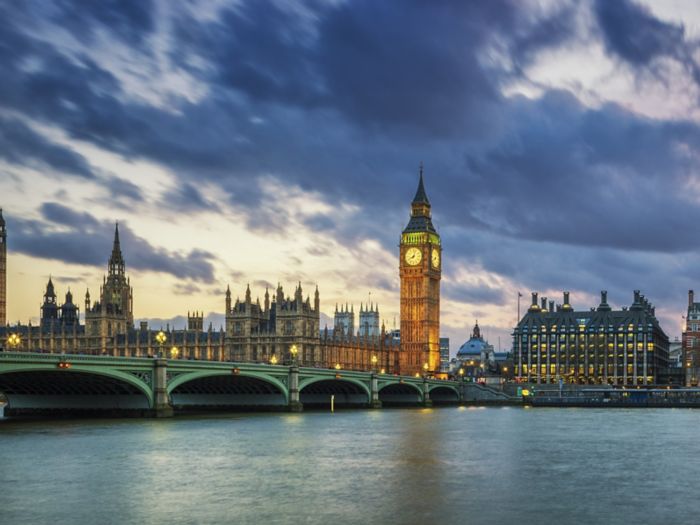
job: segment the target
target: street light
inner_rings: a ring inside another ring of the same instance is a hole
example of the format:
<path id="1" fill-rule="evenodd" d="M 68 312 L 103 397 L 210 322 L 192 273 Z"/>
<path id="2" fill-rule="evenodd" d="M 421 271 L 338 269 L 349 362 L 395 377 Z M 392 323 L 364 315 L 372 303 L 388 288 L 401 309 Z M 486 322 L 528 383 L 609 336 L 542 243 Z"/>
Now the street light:
<path id="1" fill-rule="evenodd" d="M 21 342 L 21 338 L 19 334 L 15 333 L 13 333 L 8 336 L 7 341 L 10 347 L 14 349 L 18 346 L 19 346 Z"/>
<path id="2" fill-rule="evenodd" d="M 294 343 L 290 348 L 290 354 L 292 358 L 292 362 L 295 363 L 297 358 L 298 350 L 297 346 Z"/>
<path id="3" fill-rule="evenodd" d="M 157 333 L 155 337 L 156 341 L 159 345 L 159 356 L 163 358 L 163 346 L 167 339 L 167 336 L 162 330 Z"/>
<path id="4" fill-rule="evenodd" d="M 173 346 L 170 351 L 170 355 L 171 359 L 175 359 L 177 358 L 179 353 L 179 349 L 175 346 Z"/>
<path id="5" fill-rule="evenodd" d="M 270 359 L 270 363 L 273 365 L 276 365 L 278 361 L 277 356 L 273 354 Z"/>
<path id="6" fill-rule="evenodd" d="M 341 368 L 341 367 L 340 363 L 336 363 L 334 368 L 337 370 L 340 370 Z"/>
<path id="7" fill-rule="evenodd" d="M 427 378 L 428 375 L 429 365 L 426 361 L 423 365 L 424 377 L 425 378 Z"/>
<path id="8" fill-rule="evenodd" d="M 376 355 L 372 355 L 371 358 L 372 367 L 372 371 L 374 372 L 376 371 L 376 367 L 378 360 L 378 359 Z"/>

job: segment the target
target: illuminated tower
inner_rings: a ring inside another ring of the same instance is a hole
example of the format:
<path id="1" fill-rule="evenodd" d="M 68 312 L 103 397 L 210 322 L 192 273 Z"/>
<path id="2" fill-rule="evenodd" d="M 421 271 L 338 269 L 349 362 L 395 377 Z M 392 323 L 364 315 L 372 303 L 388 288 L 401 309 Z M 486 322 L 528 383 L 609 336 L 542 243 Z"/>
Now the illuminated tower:
<path id="1" fill-rule="evenodd" d="M 6 224 L 2 214 L 2 210 L 0 207 L 0 326 L 5 326 L 7 322 L 6 295 L 7 251 L 6 243 L 7 241 L 7 237 Z"/>
<path id="2" fill-rule="evenodd" d="M 411 374 L 428 372 L 433 373 L 438 372 L 440 364 L 439 333 L 440 285 L 441 273 L 441 245 L 440 238 L 431 221 L 431 206 L 426 194 L 423 181 L 423 169 L 421 164 L 419 185 L 411 206 L 411 216 L 408 224 L 402 234 L 400 244 L 400 325 L 401 347 L 400 368 L 401 374 Z"/>

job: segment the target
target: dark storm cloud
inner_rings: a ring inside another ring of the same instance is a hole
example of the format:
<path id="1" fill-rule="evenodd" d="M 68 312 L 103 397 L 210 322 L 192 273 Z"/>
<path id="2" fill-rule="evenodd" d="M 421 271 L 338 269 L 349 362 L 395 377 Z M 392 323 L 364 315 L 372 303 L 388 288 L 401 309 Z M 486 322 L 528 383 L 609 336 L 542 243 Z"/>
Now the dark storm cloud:
<path id="1" fill-rule="evenodd" d="M 698 236 L 689 225 L 700 219 L 692 188 L 697 181 L 698 126 L 691 122 L 646 119 L 614 105 L 588 109 L 568 93 L 547 91 L 540 98 L 504 97 L 501 89 L 542 51 L 568 45 L 568 38 L 603 38 L 608 51 L 636 68 L 648 67 L 659 56 L 672 57 L 692 69 L 682 27 L 662 22 L 631 2 L 600 2 L 593 4 L 600 35 L 575 35 L 580 6 L 567 1 L 552 11 L 529 10 L 524 2 L 360 2 L 304 4 L 298 10 L 281 3 L 245 2 L 202 21 L 173 6 L 172 65 L 186 70 L 210 90 L 200 101 L 177 100 L 168 111 L 132 99 L 106 64 L 53 46 L 29 32 L 31 16 L 7 5 L 0 15 L 0 46 L 12 52 L 0 53 L 0 107 L 61 128 L 71 136 L 132 159 L 144 159 L 167 166 L 182 182 L 167 198 L 191 205 L 188 214 L 209 206 L 197 186 L 200 180 L 221 188 L 221 204 L 234 209 L 256 231 L 284 235 L 294 211 L 287 204 L 285 191 L 269 190 L 268 181 L 313 192 L 332 205 L 348 202 L 361 210 L 345 221 L 332 213 L 307 217 L 306 225 L 350 246 L 363 237 L 376 238 L 392 251 L 408 216 L 408 203 L 415 190 L 418 161 L 425 161 L 427 190 L 434 205 L 435 222 L 444 234 L 448 278 L 461 259 L 540 288 L 608 289 L 621 294 L 647 281 L 654 296 L 672 297 L 692 277 Z M 89 13 L 80 19 L 87 33 L 113 25 L 118 39 L 140 45 L 153 29 L 149 6 L 140 16 L 126 12 L 112 19 Z M 134 240 L 134 254 L 144 249 L 145 261 L 126 260 L 147 268 L 165 265 L 161 252 Z M 207 255 L 193 252 L 187 260 L 200 269 L 189 274 L 212 277 Z M 498 302 L 488 290 L 460 290 L 455 295 Z M 669 264 L 676 271 L 665 292 L 663 275 Z M 61 216 L 61 210 L 44 209 L 45 213 Z M 99 250 L 99 264 L 104 264 L 105 251 Z"/>
<path id="2" fill-rule="evenodd" d="M 111 202 L 122 201 L 130 205 L 134 203 L 143 202 L 144 198 L 142 191 L 137 185 L 125 179 L 115 176 L 106 176 L 101 179 L 101 182 L 105 189 L 108 190 Z"/>
<path id="3" fill-rule="evenodd" d="M 154 4 L 149 0 L 104 0 L 96 1 L 74 0 L 58 0 L 49 12 L 56 23 L 69 32 L 76 38 L 88 44 L 92 43 L 96 31 L 101 30 L 111 33 L 128 44 L 142 44 L 144 39 L 154 30 Z M 25 9 L 34 9 L 40 12 L 44 6 L 39 2 L 29 2 Z"/>
<path id="4" fill-rule="evenodd" d="M 41 207 L 43 221 L 14 219 L 8 218 L 8 227 L 13 232 L 8 244 L 11 250 L 36 257 L 59 260 L 69 263 L 99 266 L 106 265 L 110 254 L 114 236 L 114 224 L 110 222 L 100 221 L 87 213 L 77 212 L 57 203 L 44 203 Z M 186 254 L 168 251 L 154 246 L 144 239 L 138 236 L 126 225 L 122 224 L 120 228 L 120 237 L 122 252 L 128 266 L 136 270 L 162 272 L 181 278 L 210 284 L 214 281 L 213 254 L 202 250 L 195 249 Z"/>
<path id="5" fill-rule="evenodd" d="M 445 285 L 443 294 L 445 298 L 460 302 L 466 302 L 470 303 L 503 305 L 505 302 L 505 295 L 503 290 L 499 288 L 494 288 L 482 283 L 478 284 L 452 283 L 446 286 Z"/>
<path id="6" fill-rule="evenodd" d="M 170 209 L 188 212 L 191 211 L 218 211 L 218 206 L 204 198 L 200 191 L 191 183 L 187 182 L 182 182 L 178 187 L 171 189 L 163 195 L 162 204 Z"/>
<path id="7" fill-rule="evenodd" d="M 694 156 L 700 153 L 700 130 L 695 124 L 645 119 L 613 105 L 594 110 L 583 107 L 573 96 L 564 92 L 550 92 L 537 102 L 514 98 L 510 108 L 513 126 L 502 140 L 477 153 L 467 155 L 464 173 L 455 175 L 453 196 L 470 200 L 471 214 L 482 219 L 489 229 L 516 237 L 570 244 L 665 252 L 687 251 L 700 241 L 700 233 L 682 225 L 700 219 L 700 208 L 683 193 L 689 177 L 694 177 Z M 448 214 L 458 208 L 448 206 Z"/>
<path id="8" fill-rule="evenodd" d="M 609 1 L 605 0 L 595 0 L 594 11 L 602 32 L 606 49 L 613 54 L 636 66 L 649 66 L 657 57 L 669 57 L 682 62 L 695 78 L 696 82 L 700 82 L 700 69 L 692 54 L 698 49 L 698 44 L 686 40 L 685 29 L 682 25 L 665 22 L 655 18 L 648 8 L 630 0 Z"/>
<path id="9" fill-rule="evenodd" d="M 48 168 L 70 175 L 91 180 L 95 177 L 89 164 L 83 156 L 66 147 L 50 141 L 34 131 L 20 120 L 16 118 L 0 116 L 0 157 L 10 163 L 44 171 Z"/>

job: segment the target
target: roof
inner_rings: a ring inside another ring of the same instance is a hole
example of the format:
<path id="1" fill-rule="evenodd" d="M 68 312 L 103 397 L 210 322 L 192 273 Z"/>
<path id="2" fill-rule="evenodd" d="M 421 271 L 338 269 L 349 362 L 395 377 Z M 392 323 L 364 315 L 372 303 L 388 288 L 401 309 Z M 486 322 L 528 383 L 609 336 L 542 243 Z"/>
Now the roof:
<path id="1" fill-rule="evenodd" d="M 418 187 L 416 193 L 412 202 L 414 204 L 425 204 L 430 205 L 430 203 L 424 188 L 423 175 L 423 166 L 421 162 L 420 169 L 419 182 Z"/>

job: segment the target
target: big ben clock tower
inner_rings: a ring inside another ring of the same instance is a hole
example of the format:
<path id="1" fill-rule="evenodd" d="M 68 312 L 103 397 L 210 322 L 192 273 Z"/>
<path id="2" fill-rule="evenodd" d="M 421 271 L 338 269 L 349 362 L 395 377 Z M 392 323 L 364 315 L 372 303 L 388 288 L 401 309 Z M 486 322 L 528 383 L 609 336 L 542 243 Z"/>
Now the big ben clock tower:
<path id="1" fill-rule="evenodd" d="M 418 189 L 411 205 L 411 216 L 408 224 L 402 233 L 400 245 L 400 325 L 401 337 L 400 374 L 431 373 L 439 372 L 440 357 L 439 348 L 439 319 L 441 262 L 441 245 L 440 238 L 431 221 L 431 206 L 426 194 L 423 181 L 423 169 L 421 164 Z"/>

